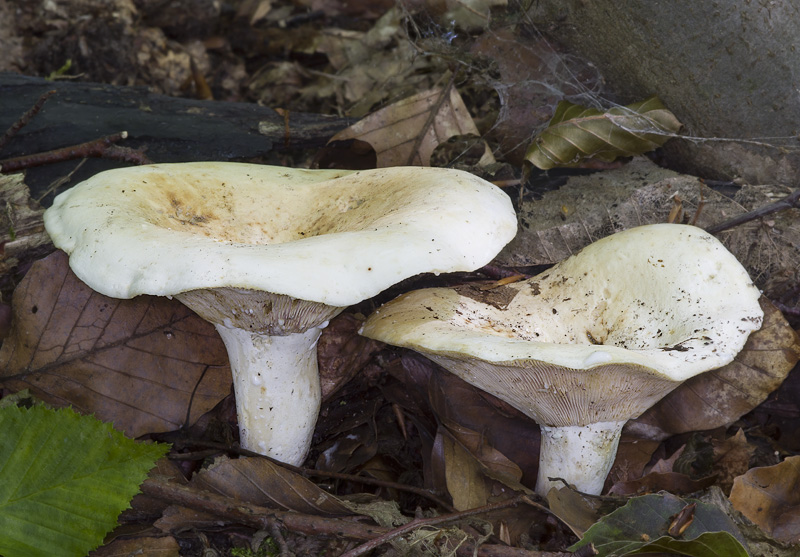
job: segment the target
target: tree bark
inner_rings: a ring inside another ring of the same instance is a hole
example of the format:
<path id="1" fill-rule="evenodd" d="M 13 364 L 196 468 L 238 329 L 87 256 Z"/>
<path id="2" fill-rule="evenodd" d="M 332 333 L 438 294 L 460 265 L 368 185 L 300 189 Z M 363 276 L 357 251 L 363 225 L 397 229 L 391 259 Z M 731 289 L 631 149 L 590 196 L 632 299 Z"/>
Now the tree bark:
<path id="1" fill-rule="evenodd" d="M 751 142 L 673 140 L 664 145 L 672 167 L 707 178 L 728 179 L 741 178 L 750 183 L 794 183 L 800 166 L 800 150 L 795 137 L 800 129 L 800 105 L 797 101 L 800 84 L 800 57 L 797 53 L 800 30 L 800 6 L 795 2 L 780 0 L 766 3 L 745 1 L 719 2 L 624 0 L 617 2 L 588 2 L 581 0 L 544 0 L 535 3 L 530 13 L 533 20 L 553 38 L 597 66 L 622 105 L 657 94 L 685 125 L 684 133 L 704 138 L 756 139 L 785 149 L 763 147 Z"/>

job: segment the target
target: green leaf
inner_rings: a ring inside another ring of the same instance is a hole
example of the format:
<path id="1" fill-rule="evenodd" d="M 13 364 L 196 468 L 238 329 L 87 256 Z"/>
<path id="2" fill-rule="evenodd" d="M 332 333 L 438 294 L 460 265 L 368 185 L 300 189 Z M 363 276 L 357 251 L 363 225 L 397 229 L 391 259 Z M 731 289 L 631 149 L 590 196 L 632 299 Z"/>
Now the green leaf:
<path id="1" fill-rule="evenodd" d="M 126 508 L 158 458 L 167 453 L 168 445 L 142 444 L 127 438 L 107 424 L 65 408 L 56 410 L 41 406 L 26 408 L 12 406 L 0 408 L 0 541 L 0 552 L 4 557 L 83 556 L 102 542 L 105 534 L 115 527 L 117 516 Z"/>
<path id="2" fill-rule="evenodd" d="M 544 170 L 556 167 L 567 167 L 576 166 L 586 159 L 591 158 L 609 162 L 621 156 L 628 156 L 645 153 L 662 145 L 681 128 L 681 124 L 671 112 L 667 110 L 656 96 L 624 107 L 615 107 L 605 112 L 592 108 L 587 108 L 565 101 L 560 102 L 547 128 L 538 134 L 527 151 L 525 158 L 539 168 Z"/>
<path id="3" fill-rule="evenodd" d="M 663 552 L 691 557 L 749 557 L 742 543 L 741 534 L 728 516 L 718 507 L 695 500 L 684 500 L 668 493 L 633 498 L 624 506 L 602 518 L 587 531 L 582 540 L 567 549 L 574 551 L 590 543 L 594 544 L 601 557 L 610 557 Z M 675 537 L 666 534 L 674 517 L 690 503 L 696 503 L 692 521 L 679 537 Z"/>

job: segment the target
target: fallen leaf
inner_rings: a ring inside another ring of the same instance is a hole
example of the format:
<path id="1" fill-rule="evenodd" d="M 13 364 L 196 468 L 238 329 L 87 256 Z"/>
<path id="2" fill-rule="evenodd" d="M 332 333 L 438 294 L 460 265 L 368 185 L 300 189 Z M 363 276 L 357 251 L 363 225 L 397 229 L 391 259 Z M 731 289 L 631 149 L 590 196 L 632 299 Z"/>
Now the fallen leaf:
<path id="1" fill-rule="evenodd" d="M 594 108 L 587 108 L 565 101 L 560 102 L 547 128 L 538 134 L 524 157 L 538 168 L 545 170 L 557 167 L 573 167 L 590 158 L 610 162 L 619 157 L 636 155 L 651 151 L 662 145 L 681 128 L 682 124 L 675 117 L 656 97 L 622 107 L 615 107 L 604 112 Z"/>
<path id="2" fill-rule="evenodd" d="M 362 323 L 351 314 L 343 313 L 333 319 L 323 331 L 317 346 L 320 379 L 323 401 L 329 399 L 340 388 L 362 370 L 375 352 L 382 348 L 382 344 L 367 338 L 358 334 L 358 330 Z"/>
<path id="3" fill-rule="evenodd" d="M 712 441 L 714 460 L 713 470 L 718 477 L 717 485 L 726 493 L 730 492 L 735 478 L 747 472 L 750 468 L 750 461 L 757 449 L 749 443 L 743 429 L 739 429 L 735 435 L 722 441 Z"/>
<path id="4" fill-rule="evenodd" d="M 445 89 L 439 88 L 428 90 L 395 103 L 373 113 L 331 138 L 331 142 L 355 139 L 371 144 L 376 153 L 378 167 L 418 165 L 429 166 L 431 155 L 436 147 L 452 136 L 473 134 L 480 135 L 457 90 L 452 86 Z M 481 161 L 482 165 L 495 162 L 487 145 L 485 154 Z"/>
<path id="5" fill-rule="evenodd" d="M 428 384 L 428 396 L 432 409 L 438 420 L 494 477 L 512 487 L 522 481 L 534 486 L 538 470 L 539 432 L 537 424 L 503 402 L 483 392 L 440 367 L 430 376 Z"/>
<path id="6" fill-rule="evenodd" d="M 743 475 L 734 480 L 730 496 L 732 505 L 765 532 L 776 539 L 792 543 L 800 543 L 800 456 L 793 456 L 774 466 L 753 468 Z"/>
<path id="7" fill-rule="evenodd" d="M 582 537 L 588 529 L 600 519 L 622 505 L 622 503 L 615 504 L 614 499 L 588 495 L 577 491 L 570 487 L 563 487 L 559 488 L 551 488 L 546 497 L 550 510 L 562 521 L 568 526 L 577 537 Z"/>
<path id="8" fill-rule="evenodd" d="M 459 511 L 483 506 L 487 504 L 490 493 L 488 481 L 479 462 L 459 443 L 452 436 L 448 430 L 441 428 L 434 445 L 434 450 L 440 452 L 444 469 L 447 491 L 452 498 L 454 508 Z"/>
<path id="9" fill-rule="evenodd" d="M 209 410 L 230 392 L 231 379 L 225 348 L 213 327 L 178 302 L 161 297 L 142 296 L 129 300 L 112 299 L 96 293 L 83 283 L 69 270 L 67 256 L 59 251 L 35 263 L 14 292 L 12 330 L 0 350 L 0 386 L 12 393 L 27 388 L 39 398 L 55 406 L 70 406 L 83 413 L 111 422 L 128 436 L 137 437 L 146 433 L 170 431 L 183 426 L 191 400 L 190 423 Z"/>
<path id="10" fill-rule="evenodd" d="M 626 427 L 628 431 L 650 439 L 663 439 L 671 435 L 693 431 L 707 430 L 731 424 L 763 402 L 771 392 L 778 388 L 800 358 L 800 338 L 777 309 L 763 295 L 760 300 L 764 315 L 764 321 L 761 329 L 751 334 L 744 347 L 731 364 L 718 369 L 695 376 L 670 393 L 640 417 L 629 422 Z"/>
<path id="11" fill-rule="evenodd" d="M 343 504 L 334 496 L 323 490 L 307 479 L 298 474 L 262 458 L 251 457 L 232 460 L 226 457 L 220 457 L 193 478 L 191 484 L 200 489 L 257 505 L 315 515 L 330 516 L 342 516 L 352 514 L 351 510 Z"/>

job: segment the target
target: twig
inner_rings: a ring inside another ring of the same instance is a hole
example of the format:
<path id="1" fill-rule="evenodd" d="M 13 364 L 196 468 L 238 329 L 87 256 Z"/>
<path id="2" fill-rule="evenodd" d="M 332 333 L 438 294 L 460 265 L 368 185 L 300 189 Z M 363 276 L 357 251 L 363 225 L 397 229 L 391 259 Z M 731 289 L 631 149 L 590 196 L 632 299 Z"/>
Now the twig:
<path id="1" fill-rule="evenodd" d="M 181 485 L 157 478 L 149 478 L 141 486 L 141 491 L 146 495 L 174 504 L 209 513 L 222 518 L 254 528 L 269 530 L 272 521 L 278 521 L 289 530 L 310 535 L 321 535 L 340 536 L 357 540 L 368 540 L 388 532 L 386 527 L 372 526 L 349 520 L 322 517 L 287 511 L 281 511 L 248 503 L 244 501 L 232 499 L 188 486 Z"/>
<path id="2" fill-rule="evenodd" d="M 521 503 L 530 503 L 535 505 L 525 494 L 510 499 L 476 508 L 425 519 L 415 519 L 404 525 L 394 529 L 347 552 L 340 557 L 359 557 L 400 536 L 422 527 L 437 526 L 441 524 L 458 520 L 481 514 L 516 506 Z"/>
<path id="3" fill-rule="evenodd" d="M 2 150 L 16 134 L 21 129 L 30 122 L 30 121 L 42 108 L 49 97 L 56 93 L 56 90 L 51 90 L 41 95 L 34 105 L 26 112 L 8 129 L 0 140 L 0 150 Z"/>
<path id="4" fill-rule="evenodd" d="M 780 311 L 785 315 L 796 317 L 800 316 L 800 307 L 792 307 L 780 302 L 776 301 L 772 301 L 773 305 Z"/>
<path id="5" fill-rule="evenodd" d="M 229 498 L 192 487 L 177 484 L 161 478 L 149 478 L 140 486 L 143 494 L 177 505 L 212 514 L 221 518 L 256 529 L 269 531 L 278 523 L 288 530 L 302 534 L 338 537 L 364 541 L 374 539 L 394 531 L 385 527 L 368 525 L 351 519 L 322 517 L 290 511 L 281 511 L 248 503 L 244 501 Z M 471 557 L 477 553 L 478 557 L 571 557 L 572 554 L 557 552 L 545 553 L 498 545 L 483 545 L 476 549 L 472 543 L 458 548 L 456 554 L 460 557 Z M 523 497 L 469 511 L 422 521 L 413 521 L 415 527 L 427 525 L 434 521 L 442 522 L 493 510 L 509 507 L 527 498 Z M 523 501 L 538 506 L 532 500 Z"/>
<path id="6" fill-rule="evenodd" d="M 271 537 L 279 547 L 280 557 L 289 557 L 291 554 L 285 539 L 281 532 L 280 528 L 276 520 L 269 520 L 269 524 L 268 529 Z"/>
<path id="7" fill-rule="evenodd" d="M 151 162 L 142 151 L 113 145 L 118 141 L 127 138 L 127 132 L 123 131 L 118 133 L 102 137 L 82 144 L 39 153 L 7 159 L 0 161 L 0 171 L 5 173 L 18 171 L 27 168 L 64 161 L 92 157 L 98 157 L 129 162 L 135 164 L 150 164 Z"/>
<path id="8" fill-rule="evenodd" d="M 737 216 L 714 226 L 707 228 L 708 233 L 715 234 L 756 219 L 785 209 L 796 208 L 800 207 L 800 188 L 781 200 L 768 204 L 749 212 Z"/>

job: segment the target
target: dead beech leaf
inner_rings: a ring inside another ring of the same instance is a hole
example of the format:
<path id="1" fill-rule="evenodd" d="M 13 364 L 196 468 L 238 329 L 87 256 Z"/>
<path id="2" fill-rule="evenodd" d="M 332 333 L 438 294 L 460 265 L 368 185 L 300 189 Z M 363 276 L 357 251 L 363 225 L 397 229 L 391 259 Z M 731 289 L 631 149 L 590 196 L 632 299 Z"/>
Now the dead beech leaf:
<path id="1" fill-rule="evenodd" d="M 330 142 L 356 139 L 370 144 L 376 152 L 378 167 L 422 165 L 429 166 L 432 153 L 436 147 L 456 135 L 480 135 L 457 90 L 452 86 L 446 89 L 436 88 L 409 97 L 375 112 L 335 135 Z M 495 161 L 487 145 L 481 164 L 488 164 Z"/>
<path id="2" fill-rule="evenodd" d="M 330 325 L 324 329 L 317 346 L 320 379 L 323 401 L 327 400 L 341 387 L 361 371 L 371 358 L 373 354 L 382 348 L 382 344 L 358 334 L 358 330 L 362 323 L 351 314 L 343 313 L 331 320 Z"/>
<path id="3" fill-rule="evenodd" d="M 513 488 L 521 482 L 531 485 L 535 484 L 538 469 L 539 433 L 538 425 L 505 403 L 467 383 L 453 374 L 440 369 L 428 378 L 428 397 L 432 410 L 442 425 L 486 468 L 487 474 Z"/>
<path id="4" fill-rule="evenodd" d="M 793 543 L 800 543 L 800 456 L 793 456 L 774 466 L 753 468 L 743 475 L 734 480 L 730 496 L 730 500 L 734 508 L 739 511 L 768 534 L 778 540 Z"/>
<path id="5" fill-rule="evenodd" d="M 148 433 L 174 430 L 183 425 L 193 389 L 197 388 L 192 401 L 190 423 L 209 410 L 230 392 L 230 371 L 224 346 L 213 327 L 176 301 L 160 297 L 141 296 L 131 300 L 112 299 L 95 292 L 79 280 L 69 269 L 67 256 L 60 250 L 34 264 L 14 292 L 12 330 L 0 350 L 0 386 L 12 392 L 28 388 L 39 398 L 56 406 L 70 405 L 81 413 L 93 414 L 133 437 Z"/>
<path id="6" fill-rule="evenodd" d="M 451 495 L 454 508 L 459 511 L 483 506 L 487 504 L 490 493 L 487 479 L 479 462 L 459 443 L 454 439 L 446 429 L 441 428 L 434 444 L 435 449 L 441 455 L 444 468 L 444 475 L 447 491 Z"/>
<path id="7" fill-rule="evenodd" d="M 547 128 L 538 134 L 524 157 L 538 168 L 545 170 L 557 167 L 573 167 L 590 158 L 610 162 L 619 157 L 640 154 L 653 150 L 662 145 L 681 128 L 682 124 L 655 96 L 646 100 L 623 107 L 616 107 L 604 112 L 593 108 L 587 108 L 565 101 L 560 102 Z"/>
<path id="8" fill-rule="evenodd" d="M 698 375 L 690 379 L 669 394 L 641 416 L 628 424 L 628 430 L 650 439 L 662 439 L 675 434 L 693 431 L 707 430 L 730 424 L 763 402 L 771 392 L 778 388 L 800 358 L 800 338 L 777 309 L 763 295 L 760 300 L 764 315 L 764 321 L 761 329 L 751 334 L 745 346 L 732 363 L 719 369 Z"/>
<path id="9" fill-rule="evenodd" d="M 714 463 L 713 470 L 718 477 L 717 484 L 725 493 L 729 493 L 735 478 L 747 472 L 750 467 L 750 461 L 757 449 L 749 443 L 743 430 L 739 429 L 736 434 L 729 438 L 721 441 L 712 440 L 714 456 Z"/>
<path id="10" fill-rule="evenodd" d="M 226 457 L 219 457 L 213 464 L 196 475 L 191 482 L 195 487 L 232 498 L 257 505 L 315 515 L 334 516 L 349 515 L 353 512 L 335 497 L 300 475 L 262 458 L 249 457 L 233 460 Z"/>

